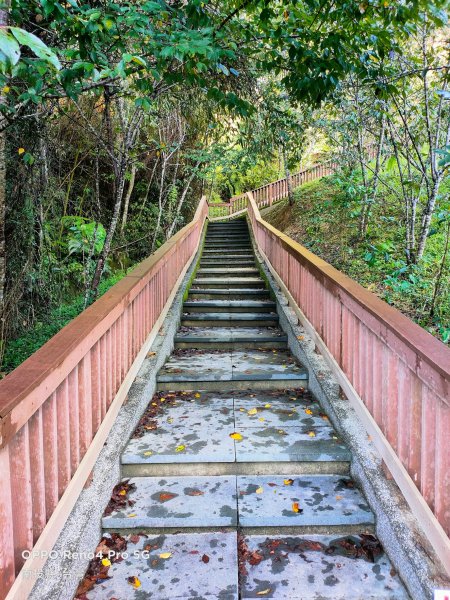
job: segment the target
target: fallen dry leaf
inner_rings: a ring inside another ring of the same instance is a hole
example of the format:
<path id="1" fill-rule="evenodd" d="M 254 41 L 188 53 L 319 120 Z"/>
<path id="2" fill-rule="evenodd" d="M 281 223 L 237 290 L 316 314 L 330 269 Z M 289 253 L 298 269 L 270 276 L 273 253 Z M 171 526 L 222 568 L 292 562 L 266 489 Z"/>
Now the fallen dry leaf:
<path id="1" fill-rule="evenodd" d="M 167 559 L 171 557 L 172 555 L 172 553 L 170 552 L 165 552 L 167 553 L 163 553 L 159 555 L 159 558 L 163 559 Z"/>
<path id="2" fill-rule="evenodd" d="M 272 591 L 271 588 L 267 588 L 267 589 L 260 591 L 255 594 L 258 596 L 266 595 L 268 594 Z"/>
<path id="3" fill-rule="evenodd" d="M 299 513 L 300 515 L 303 511 L 304 510 L 300 508 L 298 502 L 293 502 L 292 505 L 292 509 L 294 513 Z"/>
<path id="4" fill-rule="evenodd" d="M 186 447 L 184 446 L 186 445 L 180 445 L 178 446 L 177 446 L 175 450 L 176 452 L 180 452 L 184 451 Z"/>
<path id="5" fill-rule="evenodd" d="M 266 403 L 268 404 L 265 404 L 265 408 L 271 408 L 271 404 L 270 403 Z"/>
<path id="6" fill-rule="evenodd" d="M 130 583 L 133 587 L 137 589 L 140 587 L 141 587 L 141 583 L 139 579 L 135 576 L 131 576 L 127 578 L 128 583 Z"/>
<path id="7" fill-rule="evenodd" d="M 313 414 L 313 412 L 310 408 L 306 408 L 304 412 L 309 415 Z"/>
<path id="8" fill-rule="evenodd" d="M 187 491 L 186 490 L 186 495 L 191 496 L 200 496 L 204 495 L 204 492 L 200 490 L 196 489 L 192 489 Z"/>
<path id="9" fill-rule="evenodd" d="M 243 438 L 243 437 L 240 433 L 236 432 L 232 432 L 234 433 L 229 434 L 230 437 L 235 440 L 242 440 Z"/>
<path id="10" fill-rule="evenodd" d="M 178 494 L 173 494 L 169 492 L 161 492 L 159 496 L 159 501 L 161 502 L 165 502 L 170 500 L 176 497 L 177 495 Z"/>
<path id="11" fill-rule="evenodd" d="M 253 408 L 249 410 L 248 411 L 248 415 L 253 415 L 257 414 L 258 411 L 257 408 Z"/>
<path id="12" fill-rule="evenodd" d="M 308 434 L 310 437 L 315 437 L 316 435 L 314 431 L 309 431 Z"/>
<path id="13" fill-rule="evenodd" d="M 102 565 L 107 567 L 111 566 L 111 563 L 109 559 L 107 558 L 103 558 L 101 562 L 102 562 Z"/>
<path id="14" fill-rule="evenodd" d="M 259 487 L 254 491 L 258 494 L 262 494 L 263 492 L 263 487 L 259 486 L 261 487 Z"/>
<path id="15" fill-rule="evenodd" d="M 208 555 L 204 554 L 201 559 L 203 563 L 207 564 L 208 562 L 209 564 L 210 559 Z"/>
<path id="16" fill-rule="evenodd" d="M 294 481 L 293 479 L 285 479 L 284 481 L 284 485 L 291 486 L 293 485 Z"/>

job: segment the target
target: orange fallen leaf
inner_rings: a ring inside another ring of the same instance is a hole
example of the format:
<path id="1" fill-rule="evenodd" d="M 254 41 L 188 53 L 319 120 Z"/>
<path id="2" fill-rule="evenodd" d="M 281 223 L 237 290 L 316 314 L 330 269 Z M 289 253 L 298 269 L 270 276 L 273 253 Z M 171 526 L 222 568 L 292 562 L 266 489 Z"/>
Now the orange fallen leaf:
<path id="1" fill-rule="evenodd" d="M 284 481 L 284 485 L 291 486 L 293 485 L 294 481 L 293 479 L 285 479 Z"/>
<path id="2" fill-rule="evenodd" d="M 300 510 L 299 504 L 298 502 L 294 502 L 293 504 L 292 502 L 292 509 L 294 513 L 299 513 L 303 512 L 301 508 Z"/>
<path id="3" fill-rule="evenodd" d="M 339 495 L 337 495 L 336 498 L 336 500 L 342 500 L 343 497 Z"/>
<path id="4" fill-rule="evenodd" d="M 170 500 L 177 496 L 176 495 L 169 492 L 161 492 L 159 495 L 159 501 L 161 502 L 165 502 Z"/>
<path id="5" fill-rule="evenodd" d="M 147 354 L 147 358 L 148 358 L 152 357 L 156 355 L 156 352 L 150 352 Z"/>
<path id="6" fill-rule="evenodd" d="M 306 408 L 305 411 L 305 413 L 309 415 L 313 414 L 313 412 L 310 408 Z"/>
<path id="7" fill-rule="evenodd" d="M 210 559 L 208 555 L 204 554 L 201 559 L 203 563 L 207 564 L 208 562 L 209 564 Z"/>
<path id="8" fill-rule="evenodd" d="M 127 494 L 127 490 L 125 489 L 123 489 L 119 491 L 119 495 L 124 496 Z"/>
<path id="9" fill-rule="evenodd" d="M 298 336 L 297 337 L 298 340 L 303 340 L 304 338 L 304 336 L 300 335 Z"/>
<path id="10" fill-rule="evenodd" d="M 200 490 L 196 489 L 191 489 L 193 490 L 188 490 L 186 493 L 186 495 L 191 496 L 200 496 L 204 495 L 204 492 Z"/>

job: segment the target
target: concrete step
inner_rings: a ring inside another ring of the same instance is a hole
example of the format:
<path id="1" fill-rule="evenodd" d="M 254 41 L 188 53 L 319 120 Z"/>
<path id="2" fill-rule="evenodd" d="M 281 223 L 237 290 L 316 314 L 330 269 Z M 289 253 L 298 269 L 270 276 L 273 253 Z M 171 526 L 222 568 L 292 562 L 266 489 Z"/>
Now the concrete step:
<path id="1" fill-rule="evenodd" d="M 206 390 L 243 389 L 250 388 L 259 389 L 276 389 L 294 387 L 307 387 L 308 379 L 308 374 L 305 368 L 297 363 L 288 352 L 255 350 L 226 352 L 220 351 L 210 353 L 187 350 L 177 350 L 169 359 L 157 375 L 158 390 L 189 390 L 193 389 Z"/>
<path id="2" fill-rule="evenodd" d="M 235 288 L 231 290 L 226 289 L 210 288 L 200 289 L 190 288 L 188 295 L 189 299 L 200 299 L 204 300 L 213 299 L 225 299 L 242 300 L 258 298 L 270 298 L 270 292 L 266 289 L 242 288 Z"/>
<path id="3" fill-rule="evenodd" d="M 251 251 L 252 246 L 250 241 L 246 242 L 242 242 L 236 243 L 230 242 L 230 240 L 226 240 L 222 242 L 210 241 L 206 240 L 204 245 L 204 249 L 207 250 L 216 249 L 233 251 L 236 250 L 244 250 Z"/>
<path id="4" fill-rule="evenodd" d="M 293 473 L 291 477 L 275 475 L 263 476 L 244 475 L 240 476 L 219 476 L 147 477 L 131 478 L 128 483 L 135 487 L 126 495 L 133 505 L 112 512 L 102 519 L 102 528 L 111 530 L 142 529 L 158 532 L 195 528 L 237 527 L 237 512 L 239 512 L 239 527 L 260 529 L 282 527 L 300 531 L 307 528 L 309 532 L 343 532 L 350 526 L 358 526 L 361 530 L 373 528 L 374 516 L 362 495 L 356 487 L 349 487 L 350 479 L 337 475 L 297 475 Z M 299 510 L 294 509 L 297 502 Z M 293 481 L 286 486 L 286 481 Z"/>
<path id="5" fill-rule="evenodd" d="M 183 312 L 187 313 L 198 312 L 204 312 L 207 310 L 212 310 L 216 313 L 221 312 L 228 312 L 251 313 L 256 312 L 260 313 L 267 312 L 276 312 L 276 303 L 272 301 L 244 300 L 219 300 L 189 301 L 189 300 L 184 302 L 183 307 Z"/>
<path id="6" fill-rule="evenodd" d="M 237 327 L 241 326 L 246 327 L 260 327 L 265 326 L 270 327 L 274 327 L 278 326 L 279 318 L 277 314 L 259 313 L 240 313 L 234 312 L 230 313 L 220 312 L 208 312 L 200 313 L 195 312 L 183 314 L 181 321 L 182 326 L 192 327 L 198 325 L 205 327 L 222 327 L 226 324 L 232 327 Z"/>
<path id="7" fill-rule="evenodd" d="M 217 392 L 193 391 L 189 393 L 168 391 L 162 411 L 152 421 L 151 429 L 138 429 L 136 435 L 128 443 L 122 456 L 122 471 L 124 476 L 151 476 L 211 474 L 257 474 L 316 473 L 348 473 L 350 457 L 348 450 L 324 416 L 318 403 L 313 400 L 308 392 L 298 388 L 275 391 L 257 391 L 253 388 L 247 391 L 234 390 Z M 238 440 L 230 436 L 239 432 Z"/>
<path id="8" fill-rule="evenodd" d="M 219 288 L 227 289 L 258 288 L 265 288 L 265 283 L 260 277 L 228 277 L 230 278 L 222 277 L 203 277 L 201 278 L 195 278 L 192 283 L 192 288 L 211 289 L 221 289 Z"/>
<path id="9" fill-rule="evenodd" d="M 259 270 L 255 267 L 230 266 L 225 268 L 223 267 L 216 267 L 210 268 L 202 266 L 196 273 L 196 278 L 205 277 L 219 277 L 242 276 L 255 276 L 259 275 Z"/>
<path id="10" fill-rule="evenodd" d="M 205 477 L 199 476 L 184 477 L 150 477 L 132 478 L 129 483 L 134 485 L 135 489 L 129 492 L 127 498 L 133 502 L 132 506 L 116 511 L 102 519 L 102 528 L 112 530 L 134 528 L 145 528 L 160 531 L 172 528 L 211 528 L 237 526 L 237 518 L 236 478 L 232 476 Z"/>
<path id="11" fill-rule="evenodd" d="M 237 533 L 233 532 L 183 533 L 153 536 L 149 538 L 144 535 L 135 535 L 127 541 L 128 556 L 119 561 L 114 561 L 108 571 L 108 579 L 99 579 L 97 584 L 85 596 L 91 600 L 101 600 L 117 598 L 124 600 L 141 600 L 149 598 L 153 600 L 198 599 L 202 598 L 228 600 L 238 600 Z M 139 585 L 132 585 L 129 580 L 136 577 Z"/>
<path id="12" fill-rule="evenodd" d="M 228 252 L 224 252 L 223 249 L 219 250 L 215 249 L 207 248 L 203 250 L 202 257 L 210 256 L 215 257 L 213 256 L 228 257 L 239 257 L 243 255 L 254 256 L 253 252 L 253 248 L 248 249 L 248 248 L 241 249 L 233 248 Z"/>
<path id="13" fill-rule="evenodd" d="M 244 260 L 240 259 L 230 259 L 217 258 L 213 259 L 202 259 L 199 264 L 201 269 L 206 268 L 217 268 L 240 267 L 246 267 L 255 268 L 256 263 L 254 258 Z"/>
<path id="14" fill-rule="evenodd" d="M 177 334 L 175 338 L 175 348 L 219 349 L 221 350 L 232 349 L 236 350 L 265 348 L 276 349 L 287 349 L 287 338 L 279 328 L 257 327 L 217 327 L 211 328 L 196 326 L 194 327 L 182 327 Z"/>
<path id="15" fill-rule="evenodd" d="M 382 551 L 375 564 L 367 559 L 361 549 L 368 546 L 367 540 L 360 531 L 353 536 L 319 535 L 304 535 L 292 537 L 246 535 L 240 544 L 247 550 L 247 557 L 259 557 L 256 565 L 254 559 L 249 564 L 244 557 L 245 576 L 241 565 L 240 598 L 274 598 L 282 600 L 362 600 L 407 600 L 409 597 L 386 554 Z"/>

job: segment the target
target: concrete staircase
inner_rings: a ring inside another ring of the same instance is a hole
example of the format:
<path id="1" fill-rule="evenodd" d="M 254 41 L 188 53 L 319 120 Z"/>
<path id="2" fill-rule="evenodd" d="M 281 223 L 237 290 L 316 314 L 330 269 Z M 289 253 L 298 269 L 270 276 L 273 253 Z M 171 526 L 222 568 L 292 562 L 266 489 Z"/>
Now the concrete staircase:
<path id="1" fill-rule="evenodd" d="M 122 457 L 123 483 L 115 488 L 111 505 L 102 521 L 106 540 L 125 538 L 129 557 L 111 562 L 107 580 L 100 581 L 85 597 L 129 599 L 216 598 L 224 600 L 242 598 L 331 599 L 407 598 L 407 594 L 373 534 L 375 519 L 364 497 L 348 475 L 351 457 L 308 388 L 308 372 L 289 352 L 285 333 L 280 329 L 276 306 L 256 264 L 245 220 L 209 225 L 200 263 L 184 306 L 173 354 L 158 375 L 158 389 Z"/>

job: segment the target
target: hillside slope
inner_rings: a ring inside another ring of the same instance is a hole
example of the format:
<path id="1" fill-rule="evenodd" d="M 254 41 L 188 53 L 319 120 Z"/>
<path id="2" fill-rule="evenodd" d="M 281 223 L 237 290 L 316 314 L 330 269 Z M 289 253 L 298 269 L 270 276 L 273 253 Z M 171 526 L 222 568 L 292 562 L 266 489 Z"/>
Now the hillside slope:
<path id="1" fill-rule="evenodd" d="M 420 265 L 407 265 L 401 251 L 403 234 L 398 207 L 387 200 L 373 212 L 366 240 L 357 241 L 357 215 L 346 196 L 333 182 L 332 178 L 328 177 L 302 186 L 295 191 L 296 202 L 293 208 L 285 200 L 271 208 L 261 211 L 264 219 L 355 280 L 401 311 L 447 344 L 450 339 L 450 270 L 448 264 L 444 265 L 444 271 L 432 309 L 436 289 L 436 278 L 440 267 L 443 241 L 439 234 L 429 239 L 424 259 Z"/>

